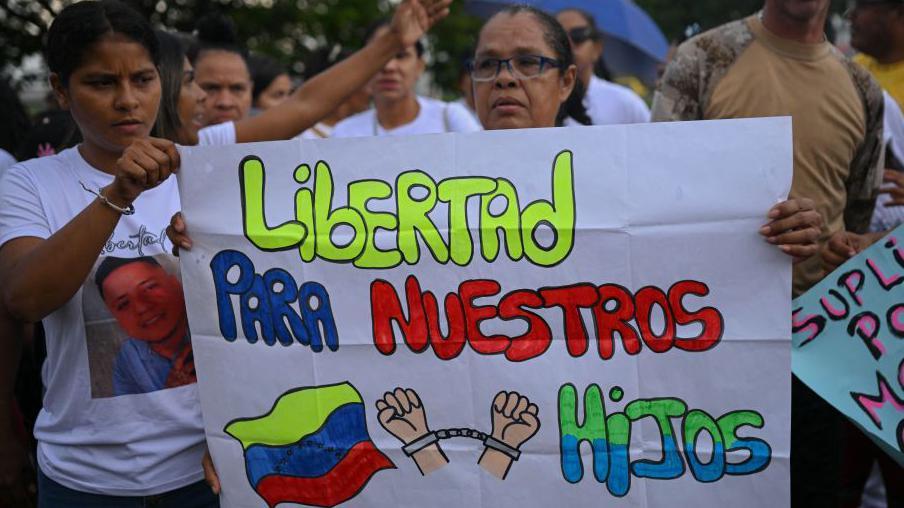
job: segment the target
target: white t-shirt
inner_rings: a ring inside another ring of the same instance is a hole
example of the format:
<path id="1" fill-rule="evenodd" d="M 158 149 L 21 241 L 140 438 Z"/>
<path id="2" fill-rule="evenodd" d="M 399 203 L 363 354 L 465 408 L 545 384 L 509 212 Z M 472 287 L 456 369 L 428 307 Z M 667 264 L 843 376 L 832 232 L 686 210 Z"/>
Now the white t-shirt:
<path id="1" fill-rule="evenodd" d="M 624 86 L 606 81 L 596 76 L 592 76 L 583 102 L 588 114 L 594 125 L 646 123 L 650 121 L 650 111 L 645 102 L 635 93 L 630 89 Z M 567 126 L 577 126 L 581 124 L 571 118 L 567 118 L 564 123 Z"/>
<path id="2" fill-rule="evenodd" d="M 415 121 L 387 131 L 378 123 L 375 110 L 371 109 L 352 116 L 338 123 L 333 130 L 332 137 L 337 138 L 352 137 L 381 136 L 389 135 L 394 136 L 454 132 L 473 132 L 481 130 L 479 123 L 461 105 L 418 96 L 417 101 L 421 108 Z"/>
<path id="3" fill-rule="evenodd" d="M 899 162 L 904 163 L 904 114 L 898 104 L 888 93 L 884 92 L 885 105 L 884 122 L 884 141 Z M 891 198 L 886 194 L 879 194 L 870 226 L 870 231 L 887 231 L 904 223 L 904 206 L 884 206 Z"/>
<path id="4" fill-rule="evenodd" d="M 198 131 L 199 141 L 199 145 L 204 146 L 221 146 L 237 144 L 235 123 L 231 121 L 226 122 L 205 127 Z"/>
<path id="5" fill-rule="evenodd" d="M 313 140 L 324 139 L 331 137 L 333 132 L 334 127 L 321 122 L 317 122 L 319 123 L 303 132 L 296 138 Z"/>
<path id="6" fill-rule="evenodd" d="M 6 170 L 17 162 L 16 160 L 10 153 L 3 149 L 0 149 L 0 175 L 1 177 Z"/>
<path id="7" fill-rule="evenodd" d="M 65 486 L 83 492 L 127 496 L 153 495 L 179 488 L 202 479 L 201 460 L 205 446 L 197 384 L 191 381 L 142 389 L 148 393 L 115 396 L 113 384 L 124 368 L 132 368 L 139 377 L 163 379 L 169 384 L 170 360 L 149 351 L 147 341 L 142 349 L 121 347 L 126 343 L 139 341 L 125 333 L 103 302 L 94 280 L 94 272 L 103 259 L 152 256 L 166 265 L 172 248 L 164 232 L 173 214 L 181 208 L 176 179 L 172 177 L 155 188 L 142 193 L 134 203 L 136 214 L 122 217 L 84 285 L 67 303 L 42 320 L 46 331 L 47 357 L 41 373 L 47 391 L 35 428 L 40 468 L 49 478 Z M 12 166 L 0 182 L 0 245 L 20 237 L 47 238 L 56 233 L 97 198 L 82 189 L 80 181 L 93 190 L 111 184 L 113 177 L 90 166 L 75 147 L 53 156 L 34 159 Z"/>
<path id="8" fill-rule="evenodd" d="M 899 105 L 887 92 L 883 92 L 885 108 L 884 111 L 884 139 L 887 145 L 891 147 L 892 152 L 900 163 L 904 163 L 904 113 Z"/>

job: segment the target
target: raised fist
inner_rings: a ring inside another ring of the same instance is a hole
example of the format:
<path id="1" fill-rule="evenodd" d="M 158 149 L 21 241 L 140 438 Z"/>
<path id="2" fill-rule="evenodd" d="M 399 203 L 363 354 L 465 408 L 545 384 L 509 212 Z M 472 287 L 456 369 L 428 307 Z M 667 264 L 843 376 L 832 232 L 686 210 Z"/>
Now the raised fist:
<path id="1" fill-rule="evenodd" d="M 378 411 L 378 419 L 385 430 L 407 445 L 429 432 L 424 408 L 416 392 L 410 389 L 397 388 L 392 392 L 386 392 L 382 399 L 376 400 L 376 407 Z"/>
<path id="2" fill-rule="evenodd" d="M 516 449 L 536 434 L 540 427 L 540 422 L 538 418 L 538 407 L 530 402 L 528 398 L 516 392 L 509 392 L 501 391 L 496 396 L 491 406 L 492 426 L 492 437 Z"/>

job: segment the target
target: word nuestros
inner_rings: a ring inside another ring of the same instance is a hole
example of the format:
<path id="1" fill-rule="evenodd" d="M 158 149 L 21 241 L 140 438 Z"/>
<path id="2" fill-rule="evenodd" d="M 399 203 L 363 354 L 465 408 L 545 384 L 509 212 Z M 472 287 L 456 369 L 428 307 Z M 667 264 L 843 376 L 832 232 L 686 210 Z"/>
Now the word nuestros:
<path id="1" fill-rule="evenodd" d="M 538 266 L 554 266 L 566 259 L 573 247 L 576 215 L 571 151 L 561 151 L 553 161 L 551 200 L 536 200 L 524 205 L 514 184 L 507 179 L 476 176 L 447 178 L 437 182 L 426 172 L 413 170 L 400 173 L 393 184 L 377 179 L 357 180 L 347 186 L 347 206 L 338 206 L 334 201 L 334 187 L 331 169 L 325 161 L 316 162 L 313 170 L 305 163 L 294 171 L 294 181 L 302 186 L 295 193 L 295 219 L 275 226 L 269 225 L 265 216 L 264 196 L 266 173 L 263 162 L 257 157 L 244 158 L 239 167 L 245 236 L 260 250 L 277 251 L 298 248 L 302 261 L 310 262 L 317 258 L 334 263 L 353 263 L 356 268 L 385 269 L 405 263 L 413 266 L 421 260 L 422 245 L 437 262 L 467 266 L 477 253 L 491 263 L 502 251 L 513 261 L 525 259 Z M 393 212 L 373 210 L 371 202 L 387 200 Z M 389 232 L 394 246 L 377 245 L 376 236 Z M 478 217 L 468 217 L 468 204 L 472 199 L 479 200 Z M 538 236 L 540 231 L 549 231 L 552 239 L 544 244 Z M 448 218 L 445 223 L 437 225 L 431 215 Z M 479 248 L 475 247 L 472 231 L 479 237 Z M 305 186 L 314 176 L 310 188 Z"/>

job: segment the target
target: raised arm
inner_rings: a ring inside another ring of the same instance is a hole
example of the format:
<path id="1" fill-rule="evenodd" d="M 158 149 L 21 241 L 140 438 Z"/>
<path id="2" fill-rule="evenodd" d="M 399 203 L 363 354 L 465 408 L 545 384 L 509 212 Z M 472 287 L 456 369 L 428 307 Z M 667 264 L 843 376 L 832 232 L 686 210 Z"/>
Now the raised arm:
<path id="1" fill-rule="evenodd" d="M 452 0 L 404 0 L 397 8 L 391 22 L 390 30 L 374 39 L 365 47 L 326 71 L 312 78 L 294 92 L 292 96 L 278 107 L 269 109 L 258 116 L 236 122 L 236 138 L 239 143 L 248 142 L 287 139 L 295 136 L 312 126 L 335 110 L 348 96 L 365 85 L 394 55 L 404 48 L 412 45 L 436 23 L 447 15 Z"/>

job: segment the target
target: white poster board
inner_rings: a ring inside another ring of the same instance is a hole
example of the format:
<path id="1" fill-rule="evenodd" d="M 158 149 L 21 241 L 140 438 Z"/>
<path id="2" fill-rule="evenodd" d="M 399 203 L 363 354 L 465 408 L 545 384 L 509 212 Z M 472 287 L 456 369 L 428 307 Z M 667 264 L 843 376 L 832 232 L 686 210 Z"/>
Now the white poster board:
<path id="1" fill-rule="evenodd" d="M 787 506 L 789 502 L 790 370 L 790 260 L 756 234 L 770 207 L 788 195 L 792 165 L 790 118 L 729 121 L 270 143 L 183 149 L 180 191 L 193 250 L 182 255 L 182 270 L 208 441 L 222 484 L 224 506 L 274 506 L 282 502 L 316 506 L 546 507 L 551 506 Z"/>

